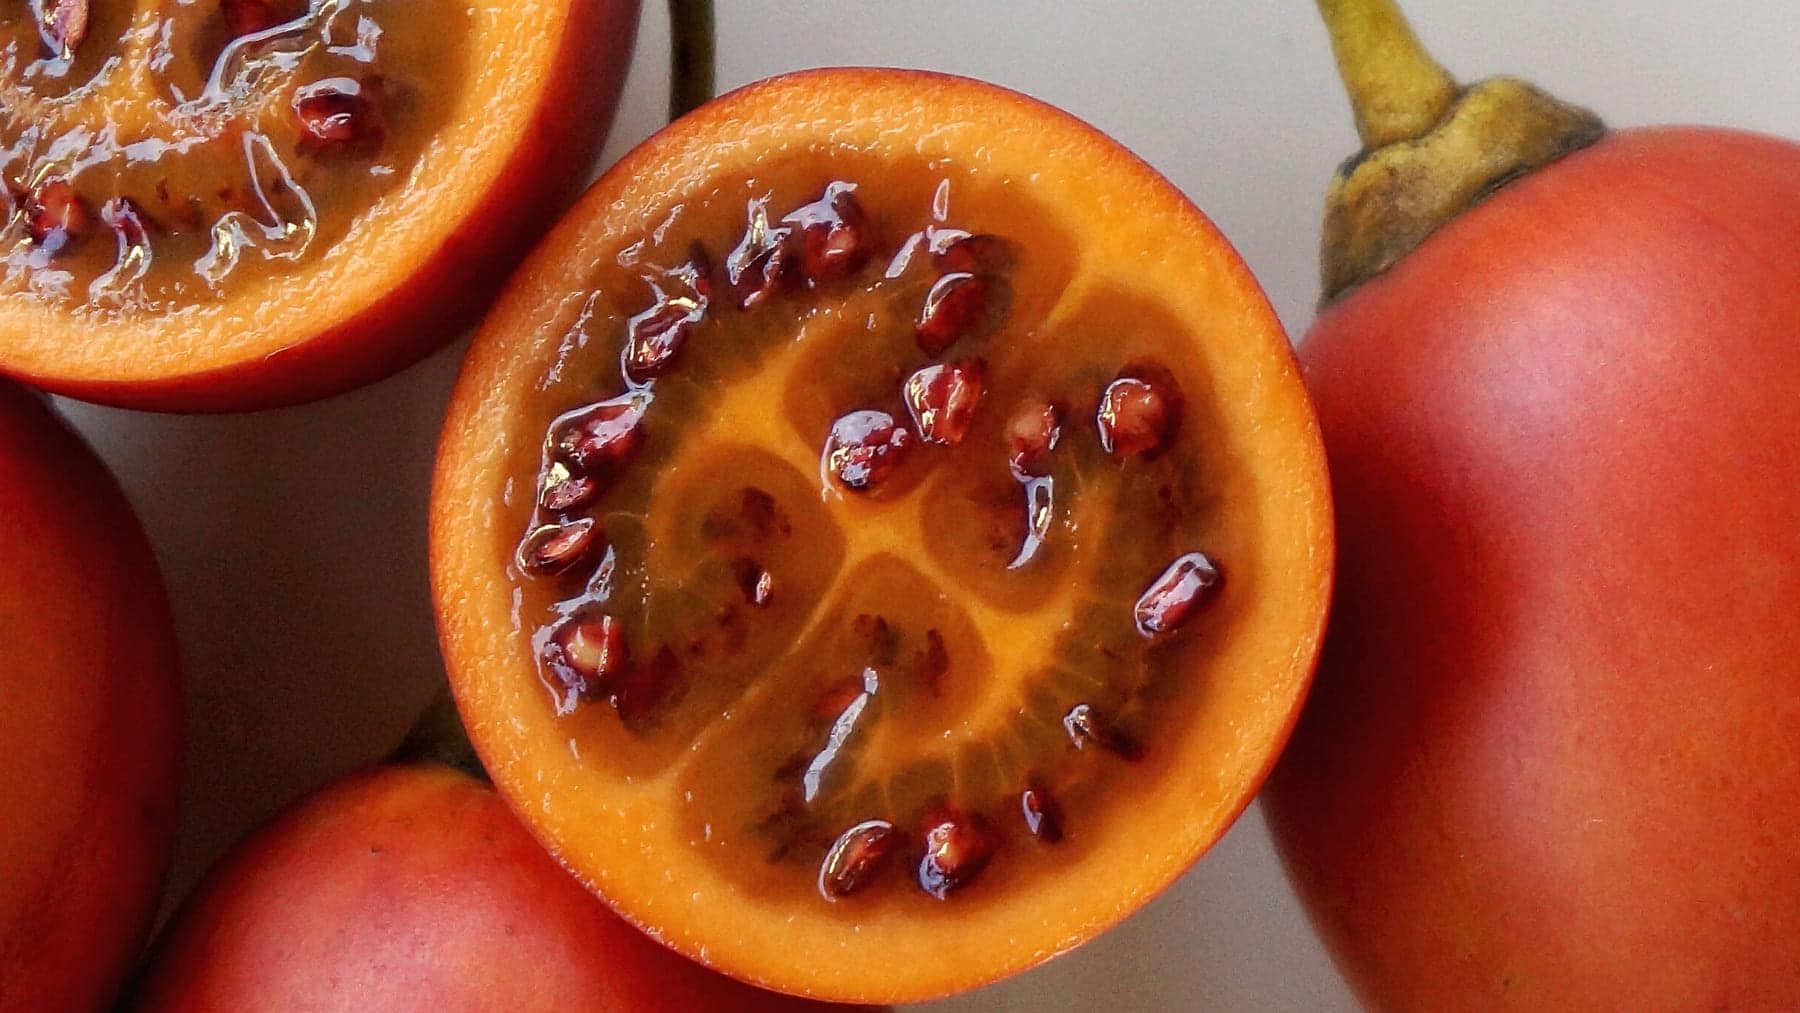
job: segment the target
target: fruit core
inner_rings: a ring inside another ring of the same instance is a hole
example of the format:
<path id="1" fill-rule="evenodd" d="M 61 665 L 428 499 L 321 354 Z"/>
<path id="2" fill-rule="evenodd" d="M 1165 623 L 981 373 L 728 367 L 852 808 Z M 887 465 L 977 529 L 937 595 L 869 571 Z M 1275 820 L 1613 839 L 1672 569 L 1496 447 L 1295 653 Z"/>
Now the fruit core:
<path id="1" fill-rule="evenodd" d="M 942 164 L 897 164 L 844 151 L 803 154 L 661 210 L 647 232 L 592 264 L 590 285 L 544 310 L 543 339 L 556 353 L 535 387 L 542 445 L 514 455 L 505 506 L 519 535 L 510 558 L 494 560 L 514 585 L 514 625 L 576 761 L 633 783 L 663 783 L 682 814 L 688 843 L 751 894 L 838 910 L 981 903 L 982 892 L 1027 888 L 1038 872 L 1076 861 L 1133 799 L 1154 790 L 1157 768 L 1207 687 L 1194 651 L 1229 628 L 1231 551 L 1255 538 L 1208 481 L 1208 452 L 1222 443 L 1199 367 L 1169 357 L 1186 325 L 1143 295 L 1108 286 L 1073 288 L 1082 245 L 1015 189 Z"/>
<path id="2" fill-rule="evenodd" d="M 110 311 L 163 309 L 226 296 L 243 275 L 284 271 L 318 257 L 354 229 L 360 211 L 406 180 L 445 115 L 462 74 L 467 12 L 455 5 L 426 5 L 403 0 L 139 0 L 137 4 L 76 0 L 11 0 L 19 10 L 0 24 L 0 194 L 5 220 L 0 235 L 0 293 Z"/>

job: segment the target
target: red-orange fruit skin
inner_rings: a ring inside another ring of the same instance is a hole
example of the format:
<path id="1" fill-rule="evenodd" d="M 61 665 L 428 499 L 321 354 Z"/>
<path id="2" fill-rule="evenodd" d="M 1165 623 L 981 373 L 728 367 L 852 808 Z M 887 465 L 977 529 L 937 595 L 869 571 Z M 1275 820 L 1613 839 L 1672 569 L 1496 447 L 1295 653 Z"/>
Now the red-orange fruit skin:
<path id="1" fill-rule="evenodd" d="M 0 886 L 0 1012 L 82 1011 L 104 1009 L 138 952 L 155 912 L 175 830 L 180 768 L 180 716 L 176 652 L 169 613 L 155 561 L 131 508 L 97 459 L 36 397 L 0 380 Z"/>
<path id="2" fill-rule="evenodd" d="M 1502 190 L 1434 235 L 1396 267 L 1330 306 L 1301 348 L 1333 469 L 1341 553 L 1334 617 L 1312 698 L 1264 798 L 1289 871 L 1330 948 L 1362 999 L 1378 1009 L 1800 1009 L 1800 519 L 1800 146 L 1722 129 L 1623 130 Z"/>
<path id="3" fill-rule="evenodd" d="M 488 785 L 440 763 L 382 765 L 351 776 L 293 807 L 237 847 L 188 899 L 160 941 L 127 1007 L 132 1010 L 204 1013 L 250 1010 L 590 1011 L 594 1013 L 801 1013 L 835 1008 L 754 989 L 688 962 L 617 918 L 541 850 Z"/>
<path id="4" fill-rule="evenodd" d="M 302 403 L 371 383 L 406 367 L 460 335 L 488 306 L 513 268 L 573 198 L 591 174 L 616 108 L 635 39 L 640 0 L 570 0 L 564 36 L 529 125 L 493 185 L 447 239 L 413 265 L 398 265 L 391 293 L 340 323 L 257 357 L 240 357 L 216 368 L 172 371 L 162 376 L 109 380 L 9 368 L 14 376 L 40 388 L 85 400 L 136 409 L 190 412 L 246 411 Z M 313 312 L 308 306 L 291 306 L 288 318 L 299 322 Z M 72 323 L 68 340 L 78 340 L 80 323 Z"/>

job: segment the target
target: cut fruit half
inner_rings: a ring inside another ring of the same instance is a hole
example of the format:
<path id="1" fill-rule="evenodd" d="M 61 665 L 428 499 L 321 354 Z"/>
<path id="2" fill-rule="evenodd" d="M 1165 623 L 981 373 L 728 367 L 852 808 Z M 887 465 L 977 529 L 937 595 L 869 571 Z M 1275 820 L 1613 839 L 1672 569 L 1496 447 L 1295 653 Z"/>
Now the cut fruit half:
<path id="1" fill-rule="evenodd" d="M 431 4 L 402 0 L 145 0 L 113 4 L 87 0 L 21 0 L 0 34 L 0 371 L 64 394 L 128 406 L 180 410 L 263 408 L 333 393 L 388 374 L 449 339 L 487 303 L 511 268 L 585 178 L 609 123 L 636 30 L 637 0 L 518 0 L 504 4 Z"/>
<path id="2" fill-rule="evenodd" d="M 1161 176 L 1093 129 L 1029 98 L 972 81 L 915 72 L 831 69 L 783 77 L 733 93 L 661 132 L 603 177 L 528 263 L 477 338 L 449 410 L 432 505 L 434 591 L 450 677 L 471 736 L 498 787 L 550 849 L 628 918 L 680 951 L 740 978 L 792 993 L 872 1003 L 918 1000 L 978 986 L 1074 947 L 1137 909 L 1189 867 L 1248 804 L 1288 733 L 1310 677 L 1330 584 L 1332 539 L 1325 469 L 1311 412 L 1280 325 L 1242 262 L 1207 220 Z"/>

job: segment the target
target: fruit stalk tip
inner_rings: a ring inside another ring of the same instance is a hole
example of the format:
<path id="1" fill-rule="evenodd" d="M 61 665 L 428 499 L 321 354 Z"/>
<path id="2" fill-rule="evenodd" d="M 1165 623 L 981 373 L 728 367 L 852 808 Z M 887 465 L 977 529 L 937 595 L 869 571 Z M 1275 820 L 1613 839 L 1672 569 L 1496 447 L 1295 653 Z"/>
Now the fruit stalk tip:
<path id="1" fill-rule="evenodd" d="M 1317 0 L 1317 5 L 1329 33 L 1339 72 L 1350 98 L 1360 138 L 1367 150 L 1420 136 L 1440 122 L 1459 94 L 1460 86 L 1423 47 L 1394 0 Z"/>

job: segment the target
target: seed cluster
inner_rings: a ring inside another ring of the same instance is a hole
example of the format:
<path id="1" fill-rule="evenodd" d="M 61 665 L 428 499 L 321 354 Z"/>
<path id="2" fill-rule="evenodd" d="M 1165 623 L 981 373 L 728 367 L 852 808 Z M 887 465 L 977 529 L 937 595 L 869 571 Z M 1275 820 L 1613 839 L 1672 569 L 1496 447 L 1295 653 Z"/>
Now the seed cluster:
<path id="1" fill-rule="evenodd" d="M 6 238 L 14 271 L 40 291 L 64 291 L 65 279 L 83 274 L 89 300 L 111 305 L 138 301 L 153 291 L 186 292 L 191 281 L 185 272 L 157 275 L 152 289 L 151 271 L 190 261 L 194 279 L 216 289 L 249 248 L 279 262 L 292 261 L 309 248 L 320 227 L 319 207 L 338 199 L 334 186 L 379 190 L 397 175 L 389 138 L 390 84 L 376 53 L 383 33 L 376 21 L 392 0 L 315 6 L 306 0 L 219 0 L 214 4 L 170 6 L 153 52 L 137 52 L 141 32 L 119 39 L 119 51 L 95 52 L 106 41 L 90 32 L 90 0 L 31 0 L 43 60 L 63 66 L 47 75 L 22 74 L 17 83 L 22 93 L 35 92 L 39 81 L 74 82 L 57 115 L 37 116 L 31 106 L 5 110 L 0 155 Z M 137 96 L 129 113 L 105 90 L 113 76 L 86 70 L 118 59 L 149 60 L 153 73 L 170 77 L 166 93 Z M 208 77 L 196 94 L 171 68 L 170 49 L 189 52 Z M 113 121 L 115 116 L 140 117 L 147 126 Z M 117 16 L 96 5 L 94 17 Z"/>
<path id="2" fill-rule="evenodd" d="M 676 371 L 712 316 L 724 312 L 751 313 L 855 277 L 873 261 L 877 236 L 853 184 L 839 181 L 779 218 L 764 198 L 748 201 L 744 228 L 718 266 L 698 242 L 678 264 L 648 267 L 651 303 L 624 322 L 618 392 L 561 414 L 545 432 L 532 520 L 515 553 L 518 572 L 536 579 L 573 580 L 595 566 L 590 591 L 617 560 L 594 509 L 633 466 L 645 444 L 659 381 Z M 886 266 L 885 279 L 898 278 L 922 264 L 932 272 L 911 323 L 913 343 L 930 361 L 906 374 L 887 402 L 850 407 L 829 424 L 820 447 L 820 487 L 848 496 L 880 496 L 914 457 L 965 445 L 995 390 L 975 341 L 1003 324 L 1010 247 L 1003 239 L 939 225 L 908 235 Z M 1080 433 L 1101 460 L 1123 470 L 1164 455 L 1179 439 L 1184 396 L 1173 372 L 1153 362 L 1128 362 L 1110 381 L 1090 389 L 1085 416 L 1071 409 L 1071 399 L 1028 392 L 1005 418 L 992 459 L 1020 487 L 1027 523 L 1013 568 L 1029 564 L 1051 536 L 1059 463 Z M 1016 811 L 1005 820 L 943 804 L 900 821 L 875 815 L 852 821 L 821 847 L 817 889 L 828 901 L 844 900 L 869 888 L 904 855 L 916 886 L 930 896 L 945 900 L 979 879 L 1007 838 L 1007 824 L 1045 846 L 1062 842 L 1070 829 L 1049 784 L 1034 778 L 1011 789 Z M 889 671 L 933 698 L 941 695 L 952 665 L 942 630 L 928 629 L 910 667 L 896 668 L 896 632 L 881 616 L 864 614 L 852 622 L 862 674 L 828 684 L 802 713 L 824 743 L 781 764 L 776 777 L 796 782 L 790 806 L 812 805 L 825 772 L 868 722 Z M 667 645 L 638 657 L 604 596 L 588 596 L 538 639 L 539 667 L 576 701 L 606 701 L 629 723 L 666 696 L 682 668 Z M 1154 643 L 1176 635 L 1222 587 L 1221 570 L 1203 553 L 1187 552 L 1150 578 L 1129 617 L 1139 635 Z M 1093 750 L 1130 762 L 1145 749 L 1094 704 L 1081 701 L 1059 715 L 1070 756 Z M 723 560 L 746 608 L 767 609 L 781 592 L 772 573 L 748 554 Z M 732 523 L 768 533 L 786 522 L 773 495 L 746 487 Z"/>

